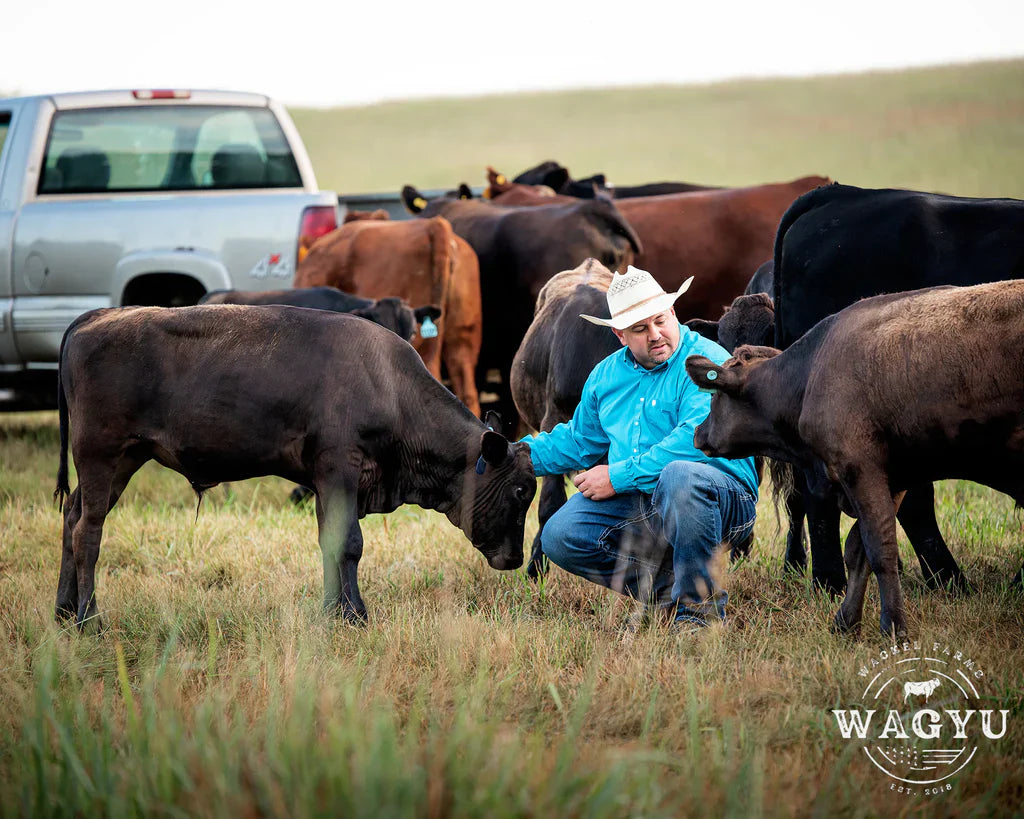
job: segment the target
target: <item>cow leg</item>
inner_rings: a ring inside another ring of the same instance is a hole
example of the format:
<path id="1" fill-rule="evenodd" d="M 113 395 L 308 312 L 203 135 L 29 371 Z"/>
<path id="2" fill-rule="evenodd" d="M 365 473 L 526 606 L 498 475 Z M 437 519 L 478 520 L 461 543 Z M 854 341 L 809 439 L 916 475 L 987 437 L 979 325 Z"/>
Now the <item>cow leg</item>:
<path id="1" fill-rule="evenodd" d="M 98 631 L 101 627 L 95 595 L 95 566 L 98 559 L 103 526 L 106 517 L 116 504 L 131 478 L 149 458 L 138 449 L 130 449 L 119 457 L 114 468 L 100 461 L 101 466 L 80 477 L 78 486 L 69 500 L 64 529 L 62 559 L 55 612 L 58 621 L 68 616 L 72 605 L 76 606 L 77 616 L 76 623 L 80 631 L 89 630 Z M 71 591 L 71 570 L 69 558 L 73 561 L 77 590 Z"/>
<path id="2" fill-rule="evenodd" d="M 445 363 L 454 393 L 474 415 L 481 418 L 481 409 L 474 374 L 475 366 L 469 350 L 456 345 L 446 343 L 442 349 Z"/>
<path id="3" fill-rule="evenodd" d="M 862 618 L 863 606 L 870 570 L 860 531 L 860 525 L 858 521 L 851 529 L 846 540 L 845 553 L 845 561 L 848 577 L 846 593 L 841 605 L 835 616 L 833 625 L 835 630 L 842 633 L 857 632 Z"/>
<path id="4" fill-rule="evenodd" d="M 548 562 L 542 552 L 541 545 L 541 537 L 545 523 L 565 504 L 567 499 L 564 474 L 563 475 L 545 476 L 542 480 L 541 492 L 538 504 L 538 530 L 533 543 L 531 555 L 526 574 L 532 579 L 537 579 L 548 572 Z"/>
<path id="5" fill-rule="evenodd" d="M 804 494 L 808 530 L 810 538 L 813 583 L 816 587 L 834 595 L 842 594 L 846 586 L 846 580 L 842 549 L 839 538 L 839 528 L 840 512 L 833 493 L 829 491 L 822 498 L 811 492 Z"/>
<path id="6" fill-rule="evenodd" d="M 881 604 L 880 625 L 882 633 L 888 636 L 902 636 L 906 634 L 906 621 L 902 590 L 899 582 L 895 508 L 886 476 L 880 473 L 861 474 L 854 485 L 843 484 L 856 509 L 862 542 L 867 559 L 878 581 Z"/>
<path id="7" fill-rule="evenodd" d="M 362 554 L 363 541 L 354 502 L 355 494 L 342 490 L 329 491 L 325 493 L 317 493 L 316 508 L 324 573 L 324 609 L 327 613 L 339 615 L 352 622 L 366 622 L 367 613 L 358 589 L 357 576 L 357 567 Z"/>
<path id="8" fill-rule="evenodd" d="M 76 618 L 78 610 L 78 588 L 77 571 L 72 542 L 72 533 L 81 515 L 81 493 L 77 487 L 66 500 L 62 529 L 62 553 L 55 607 L 55 619 L 60 622 Z"/>
<path id="9" fill-rule="evenodd" d="M 951 554 L 939 530 L 935 515 L 935 500 L 933 483 L 912 486 L 907 492 L 897 513 L 897 517 L 917 555 L 925 582 L 932 589 L 949 588 L 957 592 L 966 592 L 968 588 L 966 579 L 956 561 Z"/>
<path id="10" fill-rule="evenodd" d="M 785 502 L 789 526 L 787 535 L 784 565 L 786 569 L 801 574 L 805 572 L 807 564 L 807 558 L 804 542 L 804 530 L 806 483 L 801 470 L 796 470 L 794 485 L 786 495 Z"/>

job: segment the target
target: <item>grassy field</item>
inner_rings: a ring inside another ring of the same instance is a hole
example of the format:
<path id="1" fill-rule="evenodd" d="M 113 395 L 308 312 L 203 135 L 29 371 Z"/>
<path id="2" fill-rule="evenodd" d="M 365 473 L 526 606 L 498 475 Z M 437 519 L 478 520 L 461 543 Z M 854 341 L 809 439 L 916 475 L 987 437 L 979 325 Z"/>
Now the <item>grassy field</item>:
<path id="1" fill-rule="evenodd" d="M 617 185 L 670 179 L 726 185 L 747 185 L 821 173 L 844 183 L 868 187 L 902 187 L 971 196 L 1024 196 L 1024 60 L 824 78 L 732 82 L 702 86 L 635 88 L 407 102 L 348 109 L 290 111 L 309 150 L 321 187 L 339 192 L 398 191 L 405 183 L 424 188 L 485 184 L 484 167 L 490 164 L 511 176 L 545 159 L 557 159 L 579 177 L 602 171 Z"/>
<path id="2" fill-rule="evenodd" d="M 1024 798 L 1024 604 L 1007 583 L 1024 560 L 1021 519 L 1008 498 L 971 484 L 950 482 L 939 487 L 939 524 L 974 589 L 967 598 L 926 590 L 909 546 L 901 542 L 912 633 L 923 645 L 951 645 L 984 667 L 984 707 L 1009 710 L 1009 730 L 937 796 L 898 794 L 855 744 L 840 738 L 830 710 L 855 704 L 864 689 L 858 671 L 888 645 L 876 630 L 878 602 L 873 582 L 861 638 L 837 637 L 827 629 L 835 604 L 781 569 L 783 545 L 769 497 L 761 497 L 753 555 L 723 570 L 730 597 L 731 622 L 698 635 L 678 635 L 657 627 L 631 632 L 628 601 L 556 570 L 537 587 L 518 572 L 496 573 L 444 517 L 412 506 L 364 521 L 365 549 L 359 576 L 371 623 L 356 629 L 321 614 L 322 572 L 313 513 L 289 505 L 287 483 L 270 477 L 208 492 L 200 510 L 185 479 L 150 463 L 138 474 L 108 520 L 96 577 L 106 632 L 82 639 L 52 623 L 61 520 L 51 501 L 58 456 L 56 413 L 0 414 L 0 816 L 132 815 L 303 816 L 560 816 L 1019 815 Z M 335 111 L 293 111 L 325 187 L 351 192 L 480 182 L 485 163 L 516 172 L 545 158 L 557 158 L 579 174 L 602 170 L 621 183 L 668 178 L 735 184 L 820 173 L 861 185 L 921 187 L 965 194 L 1024 196 L 1024 60 L 966 67 L 824 79 L 424 102 Z"/>

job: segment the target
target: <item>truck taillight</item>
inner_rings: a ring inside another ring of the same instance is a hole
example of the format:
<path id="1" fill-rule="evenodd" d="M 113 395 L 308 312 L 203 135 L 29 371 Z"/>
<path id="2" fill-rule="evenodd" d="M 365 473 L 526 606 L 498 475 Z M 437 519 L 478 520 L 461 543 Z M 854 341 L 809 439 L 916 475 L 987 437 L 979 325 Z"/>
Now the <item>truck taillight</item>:
<path id="1" fill-rule="evenodd" d="M 311 246 L 315 240 L 337 229 L 337 212 L 335 207 L 327 205 L 319 206 L 311 206 L 304 209 L 301 220 L 297 253 L 297 263 L 301 263 L 308 253 Z"/>
<path id="2" fill-rule="evenodd" d="M 190 98 L 190 92 L 186 90 L 174 89 L 139 89 L 132 92 L 134 98 L 146 100 L 173 99 L 186 99 Z"/>

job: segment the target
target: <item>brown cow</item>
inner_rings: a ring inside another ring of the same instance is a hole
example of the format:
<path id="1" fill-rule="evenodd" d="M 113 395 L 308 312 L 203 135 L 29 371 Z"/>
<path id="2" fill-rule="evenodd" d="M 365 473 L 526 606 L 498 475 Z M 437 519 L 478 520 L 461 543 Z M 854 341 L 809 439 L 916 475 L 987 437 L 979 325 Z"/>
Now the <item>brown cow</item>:
<path id="1" fill-rule="evenodd" d="M 417 336 L 413 343 L 430 372 L 440 380 L 442 359 L 455 393 L 475 415 L 480 416 L 480 405 L 474 376 L 482 339 L 479 265 L 473 249 L 452 231 L 450 224 L 442 217 L 421 220 L 391 221 L 372 216 L 343 224 L 340 228 L 316 241 L 296 270 L 295 287 L 329 285 L 366 297 L 400 296 L 415 304 L 439 304 L 442 310 L 435 337 Z"/>
<path id="2" fill-rule="evenodd" d="M 675 290 L 692 274 L 695 278 L 688 294 L 688 313 L 692 318 L 717 319 L 723 307 L 744 292 L 754 271 L 773 254 L 775 235 L 782 215 L 797 196 L 830 182 L 826 177 L 808 176 L 790 182 L 729 189 L 718 189 L 617 200 L 615 206 L 636 232 L 643 246 L 633 262 L 637 267 L 648 270 L 667 291 Z M 572 201 L 572 197 L 544 195 L 516 183 L 497 184 L 493 174 L 490 187 L 484 193 L 496 205 L 541 205 Z"/>
<path id="3" fill-rule="evenodd" d="M 764 347 L 743 347 L 722 367 L 701 356 L 687 358 L 687 372 L 698 387 L 715 392 L 708 418 L 695 431 L 694 444 L 711 457 L 737 458 L 760 454 L 811 468 L 817 478 L 836 487 L 842 509 L 859 519 L 847 542 L 845 560 L 849 575 L 846 596 L 834 624 L 843 631 L 858 627 L 869 570 L 879 581 L 882 633 L 900 635 L 907 629 L 899 577 L 895 509 L 905 490 L 924 481 L 959 478 L 978 482 L 1010 495 L 1020 506 L 1024 501 L 1024 370 L 1020 352 L 1024 342 L 1024 281 L 1015 280 L 967 287 L 938 287 L 864 299 L 822 320 L 784 352 Z"/>

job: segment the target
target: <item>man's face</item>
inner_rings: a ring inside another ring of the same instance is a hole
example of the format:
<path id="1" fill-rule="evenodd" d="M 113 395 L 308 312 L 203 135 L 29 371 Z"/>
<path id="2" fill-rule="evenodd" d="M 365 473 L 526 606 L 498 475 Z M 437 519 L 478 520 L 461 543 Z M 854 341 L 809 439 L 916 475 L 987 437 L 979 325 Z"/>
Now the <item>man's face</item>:
<path id="1" fill-rule="evenodd" d="M 651 369 L 667 360 L 677 348 L 680 337 L 679 326 L 673 308 L 669 309 L 636 323 L 624 330 L 613 330 L 621 343 L 629 348 L 635 360 L 646 369 Z"/>

